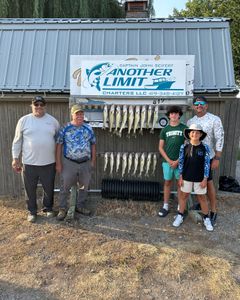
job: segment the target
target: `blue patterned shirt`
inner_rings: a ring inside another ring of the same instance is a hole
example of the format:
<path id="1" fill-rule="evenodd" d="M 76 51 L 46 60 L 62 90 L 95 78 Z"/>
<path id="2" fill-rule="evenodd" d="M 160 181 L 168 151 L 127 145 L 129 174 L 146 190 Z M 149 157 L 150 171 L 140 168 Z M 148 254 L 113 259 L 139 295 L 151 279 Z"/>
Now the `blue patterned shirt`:
<path id="1" fill-rule="evenodd" d="M 63 144 L 63 154 L 64 156 L 73 160 L 78 160 L 84 158 L 92 159 L 91 158 L 91 145 L 96 144 L 96 140 L 95 135 L 91 126 L 85 123 L 81 126 L 76 126 L 68 122 L 65 126 L 61 127 L 58 133 L 56 143 L 59 144 Z"/>
<path id="2" fill-rule="evenodd" d="M 192 182 L 200 182 L 205 178 L 203 177 L 208 178 L 209 177 L 210 167 L 210 152 L 209 148 L 206 144 L 200 143 L 199 145 L 195 146 L 190 143 L 183 145 L 180 147 L 179 162 L 178 169 L 179 167 L 179 172 L 182 176 L 184 180 Z"/>

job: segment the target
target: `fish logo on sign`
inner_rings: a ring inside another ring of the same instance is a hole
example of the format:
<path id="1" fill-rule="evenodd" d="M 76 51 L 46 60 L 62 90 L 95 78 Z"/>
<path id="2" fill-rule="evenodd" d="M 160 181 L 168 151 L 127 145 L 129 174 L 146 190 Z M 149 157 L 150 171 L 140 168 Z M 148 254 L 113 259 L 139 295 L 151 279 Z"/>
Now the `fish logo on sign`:
<path id="1" fill-rule="evenodd" d="M 89 83 L 92 87 L 97 87 L 95 88 L 99 91 L 101 90 L 100 83 L 101 76 L 105 74 L 111 69 L 112 65 L 113 64 L 107 63 L 103 63 L 99 64 L 90 69 L 86 69 L 87 78 Z"/>

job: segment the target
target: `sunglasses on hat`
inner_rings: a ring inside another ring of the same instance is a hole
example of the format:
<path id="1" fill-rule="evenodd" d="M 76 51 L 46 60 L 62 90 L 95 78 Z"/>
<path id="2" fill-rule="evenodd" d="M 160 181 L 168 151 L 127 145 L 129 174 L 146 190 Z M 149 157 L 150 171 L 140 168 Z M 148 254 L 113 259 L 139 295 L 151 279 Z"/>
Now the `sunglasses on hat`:
<path id="1" fill-rule="evenodd" d="M 197 101 L 192 105 L 196 106 L 200 106 L 199 105 L 203 106 L 207 104 L 206 103 L 205 101 Z"/>

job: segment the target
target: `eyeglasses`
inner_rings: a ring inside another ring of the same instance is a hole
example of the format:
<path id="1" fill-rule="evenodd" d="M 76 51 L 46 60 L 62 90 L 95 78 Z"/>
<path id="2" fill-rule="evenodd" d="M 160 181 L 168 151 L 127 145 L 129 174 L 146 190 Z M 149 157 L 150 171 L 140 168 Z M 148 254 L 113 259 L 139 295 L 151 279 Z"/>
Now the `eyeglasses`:
<path id="1" fill-rule="evenodd" d="M 199 105 L 203 106 L 207 104 L 206 103 L 205 101 L 197 101 L 192 105 L 196 106 L 200 106 Z"/>
<path id="2" fill-rule="evenodd" d="M 34 103 L 33 105 L 36 107 L 44 107 L 46 105 L 43 103 Z"/>

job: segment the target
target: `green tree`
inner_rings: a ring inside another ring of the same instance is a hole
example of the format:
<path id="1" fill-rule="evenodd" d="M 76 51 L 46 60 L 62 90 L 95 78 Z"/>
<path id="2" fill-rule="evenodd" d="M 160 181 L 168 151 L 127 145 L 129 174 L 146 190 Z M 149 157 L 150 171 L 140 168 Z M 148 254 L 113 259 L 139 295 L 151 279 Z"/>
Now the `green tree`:
<path id="1" fill-rule="evenodd" d="M 0 17 L 3 18 L 7 16 L 9 8 L 9 1 L 7 0 L 0 0 Z"/>
<path id="2" fill-rule="evenodd" d="M 154 0 L 149 0 L 148 3 L 148 13 L 150 17 L 154 17 L 155 15 L 154 4 Z"/>
<path id="3" fill-rule="evenodd" d="M 238 83 L 240 83 L 240 44 L 239 40 L 240 36 L 240 1 L 238 0 L 188 0 L 186 3 L 186 9 L 178 11 L 177 8 L 173 10 L 173 17 L 224 17 L 232 19 L 230 28 L 233 54 L 234 68 L 235 76 Z"/>
<path id="4" fill-rule="evenodd" d="M 118 1 L 119 0 L 0 0 L 0 17 L 3 18 L 104 18 L 114 18 L 123 17 L 122 8 Z"/>

